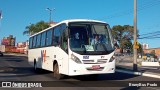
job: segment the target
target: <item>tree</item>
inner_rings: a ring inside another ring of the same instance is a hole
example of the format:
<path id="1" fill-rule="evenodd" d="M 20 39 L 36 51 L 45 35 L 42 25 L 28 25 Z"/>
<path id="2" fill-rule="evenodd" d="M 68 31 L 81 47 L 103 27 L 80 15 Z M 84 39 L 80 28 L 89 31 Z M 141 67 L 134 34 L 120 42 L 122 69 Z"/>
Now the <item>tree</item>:
<path id="1" fill-rule="evenodd" d="M 144 54 L 143 49 L 141 44 L 140 43 L 138 44 L 139 48 L 137 49 L 139 54 L 141 54 L 141 56 Z"/>
<path id="2" fill-rule="evenodd" d="M 123 49 L 130 49 L 131 51 L 132 47 L 132 42 L 131 41 L 133 38 L 133 26 L 128 25 L 120 26 L 122 25 L 117 25 L 112 27 L 112 32 L 113 38 L 114 38 L 119 42 L 120 46 L 119 46 L 121 50 L 121 53 L 123 53 Z"/>
<path id="3" fill-rule="evenodd" d="M 49 24 L 43 21 L 39 21 L 41 22 L 37 22 L 36 24 L 32 24 L 28 26 L 26 26 L 26 29 L 23 33 L 23 35 L 32 35 L 45 29 L 49 27 Z"/>
<path id="4" fill-rule="evenodd" d="M 155 56 L 156 52 L 155 54 L 155 50 L 152 50 L 150 54 L 152 55 L 150 56 Z"/>

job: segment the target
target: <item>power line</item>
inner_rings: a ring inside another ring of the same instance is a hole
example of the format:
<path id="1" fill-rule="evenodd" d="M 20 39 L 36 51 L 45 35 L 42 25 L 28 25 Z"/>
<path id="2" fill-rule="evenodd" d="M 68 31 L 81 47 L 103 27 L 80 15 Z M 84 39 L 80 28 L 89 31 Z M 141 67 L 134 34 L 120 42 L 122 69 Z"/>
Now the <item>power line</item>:
<path id="1" fill-rule="evenodd" d="M 155 6 L 159 4 L 160 4 L 160 0 L 152 0 L 151 2 L 147 2 L 150 4 L 145 4 L 137 9 L 139 10 L 137 11 L 140 11 L 146 8 L 151 8 L 149 7 Z M 154 2 L 154 3 L 153 4 L 153 2 Z"/>
<path id="2" fill-rule="evenodd" d="M 160 4 L 160 0 L 154 0 L 152 1 L 151 1 L 139 7 L 138 8 L 137 10 L 138 12 L 144 10 L 144 9 L 152 7 Z M 123 12 L 112 14 L 114 15 L 107 16 L 107 19 L 109 19 L 113 18 L 127 15 L 132 14 L 133 14 L 133 9 L 128 9 L 130 10 L 121 11 Z"/>
<path id="3" fill-rule="evenodd" d="M 139 39 L 153 39 L 160 38 L 160 37 L 147 37 L 143 38 L 136 38 Z"/>
<path id="4" fill-rule="evenodd" d="M 156 35 L 156 34 L 160 33 L 160 31 L 156 31 L 154 32 L 143 34 L 139 35 L 141 36 L 152 35 Z"/>
<path id="5" fill-rule="evenodd" d="M 140 37 L 137 39 L 151 39 L 160 38 L 160 31 L 155 31 L 155 32 L 143 34 L 138 36 Z"/>

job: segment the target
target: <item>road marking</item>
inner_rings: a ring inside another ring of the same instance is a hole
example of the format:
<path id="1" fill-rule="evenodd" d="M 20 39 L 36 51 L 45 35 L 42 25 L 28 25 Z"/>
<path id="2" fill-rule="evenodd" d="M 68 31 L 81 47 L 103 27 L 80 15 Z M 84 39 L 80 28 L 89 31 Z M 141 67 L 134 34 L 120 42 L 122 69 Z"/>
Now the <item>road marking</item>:
<path id="1" fill-rule="evenodd" d="M 140 68 L 151 69 L 160 69 L 157 67 L 142 67 Z"/>
<path id="2" fill-rule="evenodd" d="M 155 90 L 159 90 L 159 89 L 151 87 L 147 87 L 147 88 Z"/>
<path id="3" fill-rule="evenodd" d="M 158 75 L 151 73 L 150 74 L 148 73 L 136 72 L 129 71 L 123 70 L 117 70 L 119 69 L 115 70 L 118 72 L 130 74 L 135 75 L 145 76 L 155 78 L 159 78 L 160 80 L 160 75 Z"/>
<path id="4" fill-rule="evenodd" d="M 16 75 L 18 74 L 10 73 L 1 73 L 0 76 L 4 77 L 2 76 L 6 77 L 7 75 L 7 77 L 11 75 Z"/>

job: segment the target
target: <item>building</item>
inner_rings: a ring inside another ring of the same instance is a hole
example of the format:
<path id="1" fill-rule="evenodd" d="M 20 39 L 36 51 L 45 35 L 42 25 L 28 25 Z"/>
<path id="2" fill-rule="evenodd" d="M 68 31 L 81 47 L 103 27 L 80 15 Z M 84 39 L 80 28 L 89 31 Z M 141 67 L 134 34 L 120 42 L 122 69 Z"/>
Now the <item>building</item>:
<path id="1" fill-rule="evenodd" d="M 5 52 L 5 45 L 0 45 L 0 50 L 1 52 Z"/>
<path id="2" fill-rule="evenodd" d="M 149 44 L 143 43 L 142 45 L 142 49 L 149 49 Z"/>
<path id="3" fill-rule="evenodd" d="M 29 42 L 28 41 L 24 42 L 20 42 L 16 44 L 15 45 L 16 38 L 12 36 L 14 35 L 9 35 L 9 37 L 4 37 L 1 42 L 1 45 L 0 50 L 3 50 L 3 52 L 19 53 L 21 53 L 28 54 L 28 50 Z"/>
<path id="4" fill-rule="evenodd" d="M 20 53 L 28 54 L 28 50 L 29 42 L 27 41 L 25 42 L 21 42 L 17 43 L 16 48 L 17 46 L 17 51 Z"/>
<path id="5" fill-rule="evenodd" d="M 53 26 L 58 23 L 56 22 L 50 22 L 49 25 L 51 26 Z"/>
<path id="6" fill-rule="evenodd" d="M 149 53 L 150 53 L 154 52 L 156 56 L 160 56 L 160 48 L 149 48 L 151 49 L 146 49 L 142 50 L 144 51 L 144 54 Z"/>
<path id="7" fill-rule="evenodd" d="M 1 45 L 10 46 L 15 46 L 15 44 L 16 38 L 12 36 L 14 35 L 9 35 L 9 37 L 4 37 L 1 42 Z"/>
<path id="8" fill-rule="evenodd" d="M 8 37 L 4 37 L 1 42 L 1 45 L 4 45 L 5 49 L 4 48 L 5 52 L 14 52 L 16 48 L 15 45 L 16 38 L 14 37 L 12 36 L 14 35 L 9 35 Z"/>

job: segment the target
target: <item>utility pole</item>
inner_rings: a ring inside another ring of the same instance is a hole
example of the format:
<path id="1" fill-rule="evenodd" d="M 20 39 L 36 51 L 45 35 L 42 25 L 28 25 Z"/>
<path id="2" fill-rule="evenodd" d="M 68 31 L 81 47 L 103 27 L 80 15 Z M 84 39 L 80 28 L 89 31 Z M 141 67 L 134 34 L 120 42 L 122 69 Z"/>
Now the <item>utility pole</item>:
<path id="1" fill-rule="evenodd" d="M 45 9 L 49 11 L 50 18 L 49 16 L 49 21 L 50 25 L 52 21 L 52 16 L 51 18 L 52 14 L 51 16 L 52 12 L 52 9 L 49 8 Z"/>
<path id="2" fill-rule="evenodd" d="M 137 49 L 135 44 L 137 41 L 137 0 L 134 0 L 134 46 L 133 44 L 134 48 L 134 56 L 133 67 L 133 71 L 137 71 L 138 70 L 137 65 Z"/>
<path id="3" fill-rule="evenodd" d="M 0 32 L 1 30 L 1 25 L 2 15 L 2 11 L 0 9 Z"/>

